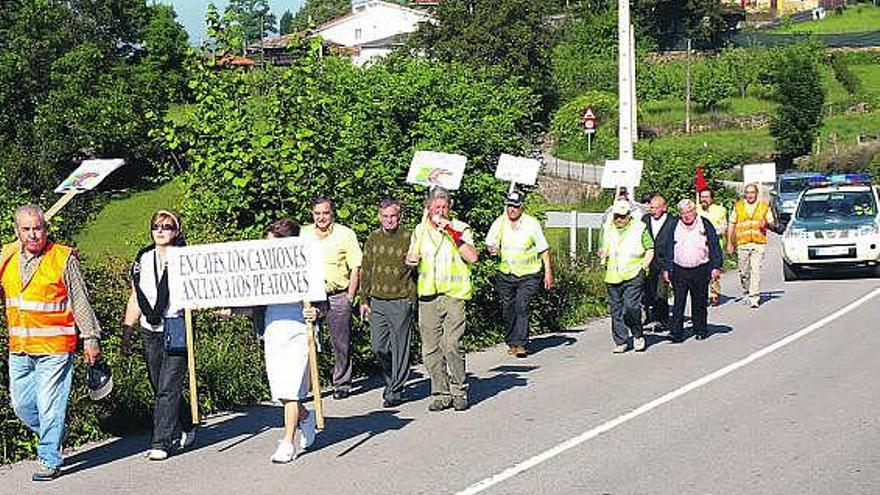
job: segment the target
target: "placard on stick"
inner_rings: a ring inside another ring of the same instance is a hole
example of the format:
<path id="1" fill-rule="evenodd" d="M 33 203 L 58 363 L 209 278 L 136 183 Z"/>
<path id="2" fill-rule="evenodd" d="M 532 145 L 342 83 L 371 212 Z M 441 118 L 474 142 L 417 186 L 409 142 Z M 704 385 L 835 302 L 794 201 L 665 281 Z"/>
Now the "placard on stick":
<path id="1" fill-rule="evenodd" d="M 759 184 L 764 183 L 776 183 L 776 164 L 771 162 L 770 163 L 748 164 L 743 166 L 743 183 L 746 184 L 755 183 Z"/>
<path id="2" fill-rule="evenodd" d="M 460 187 L 466 163 L 467 156 L 429 151 L 417 151 L 414 156 L 405 182 L 427 186 L 440 186 L 449 190 L 455 190 Z"/>
<path id="3" fill-rule="evenodd" d="M 74 170 L 55 190 L 56 193 L 64 193 L 72 190 L 79 191 L 84 191 L 93 189 L 111 173 L 120 167 L 126 162 L 122 159 L 94 159 L 83 161 L 81 165 Z"/>
<path id="4" fill-rule="evenodd" d="M 631 190 L 638 186 L 640 183 L 643 167 L 643 160 L 633 160 L 625 162 L 618 160 L 606 160 L 601 180 L 601 187 L 607 189 L 615 189 L 619 187 L 625 187 Z"/>
<path id="5" fill-rule="evenodd" d="M 538 174 L 541 167 L 541 162 L 535 159 L 521 157 L 505 154 L 501 154 L 499 158 L 495 174 L 496 178 L 518 184 L 533 185 L 536 183 Z"/>

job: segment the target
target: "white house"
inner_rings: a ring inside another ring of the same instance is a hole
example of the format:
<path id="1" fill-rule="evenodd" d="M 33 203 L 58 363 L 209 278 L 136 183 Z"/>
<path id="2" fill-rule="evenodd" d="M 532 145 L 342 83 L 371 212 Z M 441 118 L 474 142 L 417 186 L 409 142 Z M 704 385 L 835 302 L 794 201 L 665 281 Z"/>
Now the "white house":
<path id="1" fill-rule="evenodd" d="M 362 64 L 373 58 L 386 55 L 397 45 L 402 43 L 406 34 L 416 31 L 420 22 L 433 22 L 433 18 L 425 11 L 388 1 L 376 0 L 352 0 L 352 11 L 348 14 L 329 21 L 315 28 L 313 33 L 332 43 L 348 48 L 351 52 L 355 63 Z"/>

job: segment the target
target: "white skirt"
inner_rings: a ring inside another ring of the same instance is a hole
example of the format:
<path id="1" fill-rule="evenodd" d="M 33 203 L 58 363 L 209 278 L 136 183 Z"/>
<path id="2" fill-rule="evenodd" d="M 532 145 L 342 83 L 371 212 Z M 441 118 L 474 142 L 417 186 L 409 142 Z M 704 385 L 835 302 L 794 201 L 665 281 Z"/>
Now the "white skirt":
<path id="1" fill-rule="evenodd" d="M 301 304 L 280 304 L 267 306 L 264 337 L 266 368 L 272 399 L 276 401 L 283 400 L 301 400 L 306 398 L 309 392 L 308 352 L 307 328 L 304 322 Z"/>

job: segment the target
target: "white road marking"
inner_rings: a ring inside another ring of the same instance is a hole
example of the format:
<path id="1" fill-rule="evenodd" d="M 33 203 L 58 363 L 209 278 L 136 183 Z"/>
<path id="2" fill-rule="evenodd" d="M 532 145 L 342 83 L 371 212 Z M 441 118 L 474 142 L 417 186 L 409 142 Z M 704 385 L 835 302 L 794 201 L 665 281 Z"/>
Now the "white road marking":
<path id="1" fill-rule="evenodd" d="M 530 469 L 591 439 L 656 408 L 726 375 L 794 342 L 852 311 L 880 294 L 880 288 L 877 288 L 853 302 L 829 315 L 776 342 L 753 353 L 744 358 L 700 378 L 628 412 L 580 434 L 537 455 L 478 482 L 457 493 L 456 495 L 474 495 L 482 492 L 493 486 Z"/>

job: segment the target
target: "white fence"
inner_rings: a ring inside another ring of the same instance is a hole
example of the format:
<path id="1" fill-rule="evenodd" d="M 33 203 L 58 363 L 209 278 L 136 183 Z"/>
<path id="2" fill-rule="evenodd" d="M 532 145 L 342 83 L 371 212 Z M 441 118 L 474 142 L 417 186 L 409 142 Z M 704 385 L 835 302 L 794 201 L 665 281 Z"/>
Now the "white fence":
<path id="1" fill-rule="evenodd" d="M 577 229 L 587 229 L 588 248 L 588 252 L 593 252 L 593 230 L 598 230 L 602 229 L 604 213 L 584 213 L 573 210 L 567 212 L 553 211 L 547 212 L 545 227 L 554 228 L 569 228 L 569 254 L 573 260 L 577 254 Z M 598 243 L 598 232 L 595 237 Z"/>

